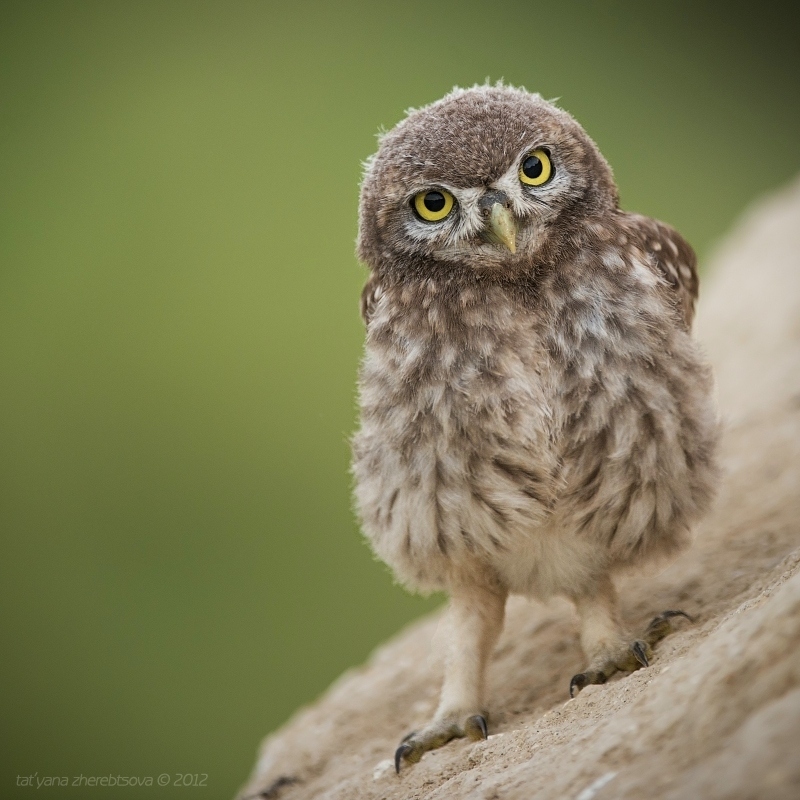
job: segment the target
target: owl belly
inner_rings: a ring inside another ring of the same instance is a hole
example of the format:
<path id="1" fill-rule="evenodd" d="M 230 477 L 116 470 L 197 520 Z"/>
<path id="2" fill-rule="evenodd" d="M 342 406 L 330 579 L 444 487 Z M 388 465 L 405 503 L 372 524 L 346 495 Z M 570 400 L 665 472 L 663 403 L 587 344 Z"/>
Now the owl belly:
<path id="1" fill-rule="evenodd" d="M 379 557 L 392 567 L 401 582 L 420 590 L 435 590 L 476 571 L 500 573 L 522 553 L 532 553 L 531 541 L 551 514 L 556 496 L 558 458 L 552 443 L 552 410 L 540 376 L 541 354 L 533 343 L 521 348 L 454 348 L 445 346 L 430 337 L 388 354 L 385 349 L 368 347 L 361 374 L 361 428 L 353 439 L 355 496 L 365 533 Z"/>

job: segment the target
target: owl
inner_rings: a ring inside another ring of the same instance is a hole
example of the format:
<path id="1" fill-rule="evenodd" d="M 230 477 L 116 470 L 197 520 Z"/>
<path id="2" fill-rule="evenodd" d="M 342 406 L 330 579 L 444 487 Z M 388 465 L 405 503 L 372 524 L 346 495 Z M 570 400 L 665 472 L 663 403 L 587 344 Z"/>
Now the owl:
<path id="1" fill-rule="evenodd" d="M 486 738 L 485 674 L 510 592 L 542 600 L 558 594 L 574 602 L 587 667 L 568 684 L 571 695 L 616 673 L 648 666 L 655 646 L 683 611 L 664 611 L 638 637 L 623 627 L 614 577 L 673 556 L 688 543 L 692 525 L 709 507 L 718 477 L 715 453 L 718 431 L 711 370 L 690 333 L 698 289 L 695 253 L 677 232 L 662 222 L 621 210 L 612 171 L 592 140 L 570 115 L 536 94 L 500 84 L 454 91 L 430 106 L 412 111 L 380 140 L 378 152 L 367 161 L 361 188 L 357 253 L 370 272 L 360 300 L 367 338 L 359 380 L 360 425 L 352 440 L 355 503 L 366 538 L 402 584 L 416 592 L 445 591 L 449 596 L 445 672 L 438 708 L 429 724 L 404 738 L 395 753 L 396 770 L 456 737 Z"/>

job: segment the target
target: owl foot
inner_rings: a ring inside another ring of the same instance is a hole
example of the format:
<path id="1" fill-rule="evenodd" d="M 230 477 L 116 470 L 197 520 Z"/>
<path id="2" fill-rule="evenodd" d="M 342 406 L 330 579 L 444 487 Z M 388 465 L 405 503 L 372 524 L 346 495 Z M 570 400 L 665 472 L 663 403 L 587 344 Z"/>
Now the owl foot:
<path id="1" fill-rule="evenodd" d="M 569 689 L 572 698 L 586 686 L 592 684 L 603 684 L 618 671 L 630 672 L 649 665 L 653 655 L 653 647 L 673 631 L 673 618 L 682 617 L 693 623 L 693 618 L 681 610 L 667 610 L 655 617 L 648 625 L 642 638 L 636 640 L 619 651 L 605 656 L 600 662 L 584 672 L 577 674 L 571 679 Z"/>
<path id="2" fill-rule="evenodd" d="M 655 617 L 649 624 L 645 632 L 644 637 L 652 647 L 673 631 L 673 626 L 671 620 L 677 617 L 682 617 L 686 619 L 690 622 L 694 622 L 693 618 L 686 613 L 680 610 L 667 610 Z"/>
<path id="3" fill-rule="evenodd" d="M 454 721 L 452 716 L 435 721 L 418 732 L 413 732 L 404 737 L 395 753 L 395 770 L 399 775 L 402 762 L 417 763 L 426 751 L 437 749 L 453 739 L 466 737 L 475 741 L 487 738 L 488 734 L 485 716 L 481 714 L 474 714 L 469 716 L 461 723 Z"/>

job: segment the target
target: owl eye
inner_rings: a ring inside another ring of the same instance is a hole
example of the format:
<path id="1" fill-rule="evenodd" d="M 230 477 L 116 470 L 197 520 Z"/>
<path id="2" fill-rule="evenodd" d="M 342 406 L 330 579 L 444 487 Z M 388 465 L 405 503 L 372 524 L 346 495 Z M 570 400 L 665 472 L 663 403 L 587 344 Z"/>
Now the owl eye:
<path id="1" fill-rule="evenodd" d="M 552 164 L 548 153 L 542 149 L 537 149 L 528 154 L 524 159 L 520 167 L 519 173 L 519 177 L 522 183 L 532 186 L 540 186 L 547 182 L 552 176 L 553 171 Z"/>
<path id="2" fill-rule="evenodd" d="M 454 205 L 454 198 L 450 193 L 443 190 L 432 190 L 418 193 L 413 199 L 413 206 L 416 212 L 422 219 L 432 222 L 440 221 L 449 215 Z"/>

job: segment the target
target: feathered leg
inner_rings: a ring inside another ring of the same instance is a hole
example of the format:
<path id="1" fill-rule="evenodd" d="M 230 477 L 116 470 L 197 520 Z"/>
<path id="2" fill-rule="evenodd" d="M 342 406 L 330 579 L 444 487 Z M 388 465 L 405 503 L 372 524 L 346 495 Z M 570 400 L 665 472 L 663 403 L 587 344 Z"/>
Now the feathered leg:
<path id="1" fill-rule="evenodd" d="M 467 737 L 477 740 L 487 736 L 485 701 L 485 676 L 487 664 L 503 626 L 506 592 L 495 588 L 471 586 L 456 587 L 452 592 L 448 623 L 448 650 L 445 675 L 439 706 L 432 722 L 424 728 L 405 737 L 395 753 L 395 765 L 398 772 L 403 761 L 416 763 L 426 751 L 438 748 L 454 738 Z"/>
<path id="2" fill-rule="evenodd" d="M 596 585 L 594 591 L 573 598 L 581 620 L 581 645 L 590 662 L 587 670 L 574 676 L 570 683 L 570 697 L 574 696 L 587 685 L 605 683 L 616 671 L 632 671 L 649 665 L 655 645 L 672 631 L 672 620 L 677 617 L 692 619 L 683 611 L 666 611 L 654 618 L 648 626 L 642 638 L 631 641 L 621 621 L 618 597 L 610 578 L 605 578 Z"/>

